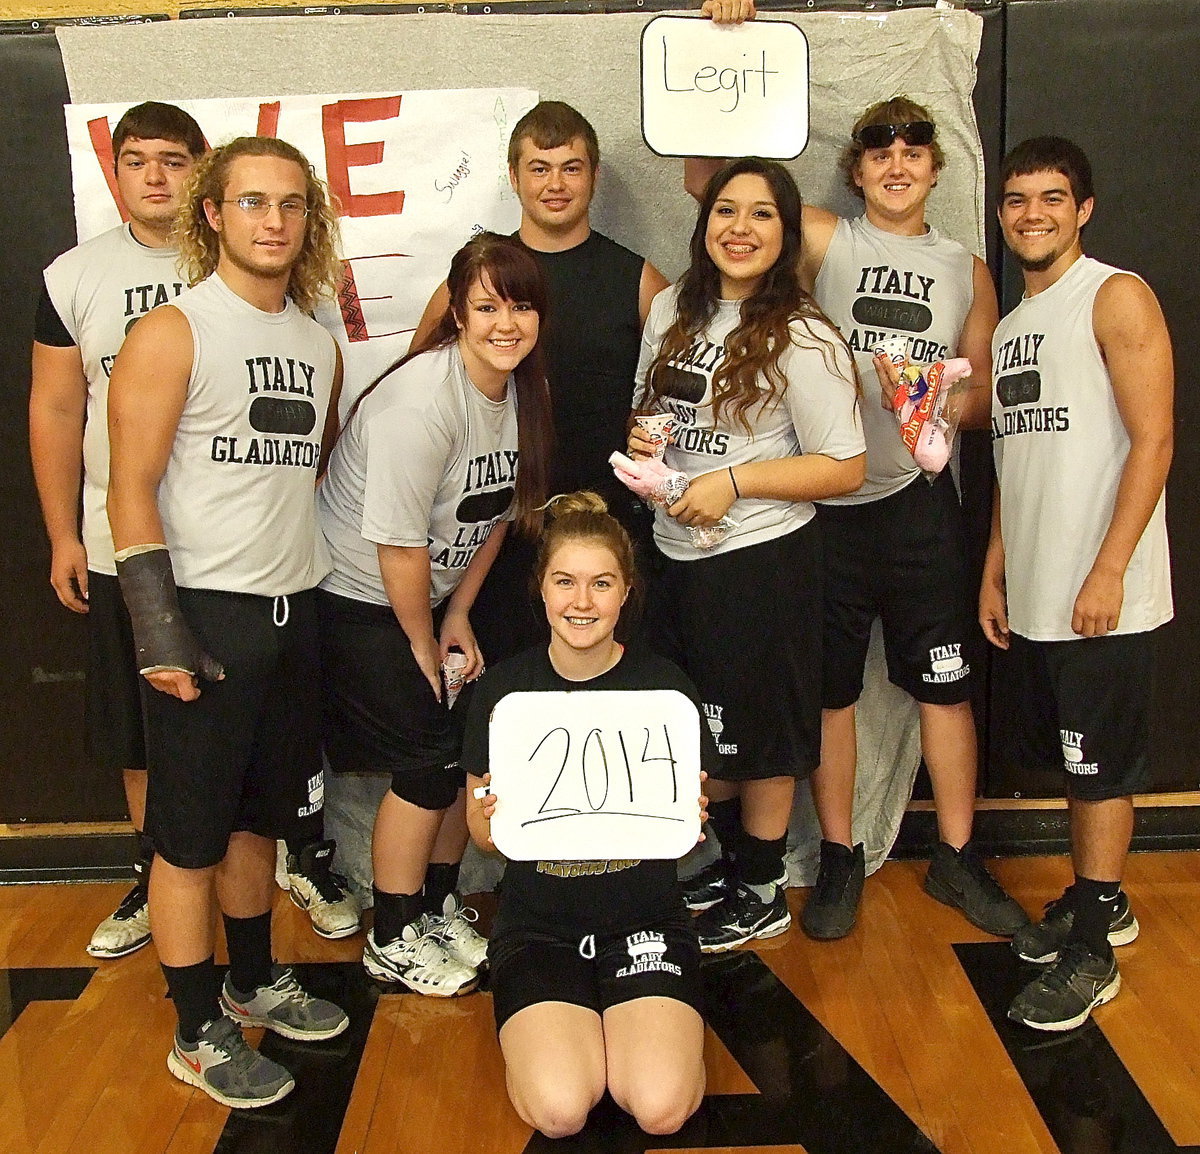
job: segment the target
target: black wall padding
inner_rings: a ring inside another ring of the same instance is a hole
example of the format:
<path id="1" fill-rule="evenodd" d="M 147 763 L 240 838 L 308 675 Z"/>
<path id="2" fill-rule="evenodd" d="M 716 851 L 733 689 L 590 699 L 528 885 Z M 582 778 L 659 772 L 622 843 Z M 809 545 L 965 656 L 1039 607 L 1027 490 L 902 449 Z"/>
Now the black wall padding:
<path id="1" fill-rule="evenodd" d="M 1094 168 L 1097 207 L 1083 239 L 1089 255 L 1141 274 L 1155 290 L 1165 310 L 1176 353 L 1176 448 L 1167 494 L 1177 619 L 1161 631 L 1151 756 L 1153 789 L 1195 789 L 1200 783 L 1200 616 L 1196 596 L 1200 541 L 1200 401 L 1195 351 L 1200 344 L 1200 299 L 1196 287 L 1197 239 L 1200 235 L 1200 198 L 1196 195 L 1197 162 L 1194 143 L 1200 110 L 1195 73 L 1200 56 L 1200 2 L 1196 0 L 1016 0 L 1006 5 L 1005 147 L 1032 135 L 1057 134 L 1072 138 L 1086 150 Z M 1061 772 L 1015 766 L 1014 750 L 1021 726 L 1006 665 L 1000 660 L 994 666 L 988 796 L 1061 796 Z M 1019 300 L 1021 277 L 1014 261 L 1005 261 L 1002 312 Z"/>
<path id="2" fill-rule="evenodd" d="M 5 540 L 0 553 L 0 616 L 3 620 L 3 644 L 0 648 L 0 822 L 116 819 L 126 812 L 119 777 L 98 771 L 84 754 L 82 734 L 84 623 L 59 605 L 48 583 L 49 553 L 39 516 L 28 453 L 27 414 L 32 317 L 41 270 L 54 256 L 76 243 L 62 105 L 69 99 L 62 63 L 53 34 L 0 35 L 0 76 L 5 76 L 7 125 L 0 139 L 0 169 L 4 184 L 0 217 L 0 293 L 5 322 L 0 327 L 0 450 L 7 465 L 0 473 L 0 494 Z"/>

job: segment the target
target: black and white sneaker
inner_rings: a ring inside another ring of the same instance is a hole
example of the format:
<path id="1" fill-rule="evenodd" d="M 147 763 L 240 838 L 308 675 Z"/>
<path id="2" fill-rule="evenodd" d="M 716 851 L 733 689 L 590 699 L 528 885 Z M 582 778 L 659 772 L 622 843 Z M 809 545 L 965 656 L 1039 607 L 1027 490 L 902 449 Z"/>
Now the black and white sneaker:
<path id="1" fill-rule="evenodd" d="M 174 1045 L 167 1059 L 168 1070 L 179 1080 L 202 1090 L 221 1105 L 237 1108 L 256 1108 L 277 1102 L 294 1089 L 294 1079 L 286 1069 L 250 1047 L 235 1024 L 226 1017 L 219 1017 L 202 1025 L 196 1043 L 186 1043 L 176 1034 Z"/>
<path id="2" fill-rule="evenodd" d="M 727 951 L 752 940 L 771 938 L 785 933 L 792 923 L 783 886 L 776 884 L 773 899 L 765 903 L 750 888 L 739 884 L 732 894 L 697 917 L 694 922 L 702 952 L 711 953 Z"/>
<path id="3" fill-rule="evenodd" d="M 969 842 L 958 851 L 947 843 L 939 842 L 934 851 L 923 883 L 926 893 L 946 905 L 959 909 L 970 923 L 995 936 L 1011 937 L 1029 924 L 1029 918 L 1020 905 L 1008 895 L 987 869 L 974 844 Z"/>
<path id="4" fill-rule="evenodd" d="M 124 897 L 114 912 L 97 926 L 86 948 L 87 953 L 94 957 L 105 959 L 118 958 L 134 952 L 150 942 L 151 936 L 146 889 L 136 884 Z"/>
<path id="5" fill-rule="evenodd" d="M 854 927 L 865 878 L 865 860 L 863 844 L 858 842 L 852 849 L 843 845 L 822 840 L 820 846 L 820 861 L 818 878 L 801 915 L 801 925 L 806 935 L 817 940 L 830 940 L 846 937 Z"/>
<path id="6" fill-rule="evenodd" d="M 1042 920 L 1027 926 L 1013 936 L 1012 947 L 1022 960 L 1042 964 L 1055 962 L 1073 927 L 1075 913 L 1071 898 L 1072 886 L 1068 888 L 1060 898 L 1047 903 Z M 1137 938 L 1140 928 L 1126 893 L 1120 891 L 1115 912 L 1110 923 L 1107 938 L 1110 947 L 1128 945 Z"/>
<path id="7" fill-rule="evenodd" d="M 1038 1030 L 1059 1032 L 1072 1029 L 1083 1024 L 1094 1008 L 1113 999 L 1120 990 L 1120 976 L 1110 947 L 1105 956 L 1094 953 L 1085 942 L 1076 941 L 1065 944 L 1059 952 L 1057 962 L 1029 983 L 1015 998 L 1008 1012 L 1008 1017 Z"/>
<path id="8" fill-rule="evenodd" d="M 707 910 L 726 898 L 730 891 L 728 866 L 724 858 L 718 858 L 695 874 L 681 882 L 686 908 L 697 912 Z"/>
<path id="9" fill-rule="evenodd" d="M 286 887 L 294 904 L 308 913 L 314 932 L 328 939 L 339 939 L 355 934 L 361 927 L 361 905 L 350 890 L 346 879 L 330 869 L 336 845 L 331 839 L 306 845 L 299 855 L 286 854 Z"/>

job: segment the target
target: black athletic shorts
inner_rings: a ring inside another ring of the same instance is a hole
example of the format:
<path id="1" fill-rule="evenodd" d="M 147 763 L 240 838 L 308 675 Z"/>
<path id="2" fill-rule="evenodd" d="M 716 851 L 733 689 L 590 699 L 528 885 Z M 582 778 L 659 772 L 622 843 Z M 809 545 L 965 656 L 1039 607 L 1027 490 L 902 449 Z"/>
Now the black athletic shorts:
<path id="1" fill-rule="evenodd" d="M 146 721 L 149 768 L 146 828 L 159 855 L 181 868 L 204 868 L 223 860 L 231 833 L 245 830 L 270 839 L 320 835 L 324 787 L 319 742 L 319 689 L 316 604 L 313 590 L 278 598 L 185 588 L 178 591 L 181 613 L 205 650 L 223 664 L 226 676 L 219 682 L 200 682 L 200 698 L 187 703 L 156 690 L 143 680 L 142 695 Z"/>
<path id="2" fill-rule="evenodd" d="M 796 531 L 766 542 L 691 561 L 663 559 L 660 577 L 652 589 L 652 608 L 647 617 L 647 642 L 680 666 L 697 687 L 703 711 L 722 758 L 722 766 L 711 775 L 722 780 L 757 780 L 783 776 L 805 778 L 818 766 L 820 754 L 821 618 L 821 538 L 816 519 Z"/>
<path id="3" fill-rule="evenodd" d="M 146 759 L 140 688 L 142 680 L 137 671 L 132 628 L 117 577 L 89 570 L 87 669 L 85 712 L 87 746 L 91 759 L 106 771 L 145 770 Z"/>
<path id="4" fill-rule="evenodd" d="M 502 904 L 493 936 L 489 939 L 488 956 L 497 1032 L 518 1011 L 543 1002 L 561 1002 L 581 1006 L 601 1014 L 608 1008 L 642 997 L 665 997 L 681 1001 L 702 1013 L 699 946 L 692 918 L 683 909 L 639 930 L 565 937 L 517 921 L 507 926 Z"/>
<path id="5" fill-rule="evenodd" d="M 424 809 L 442 809 L 452 804 L 466 780 L 460 765 L 463 721 L 469 708 L 473 682 L 464 687 L 452 709 L 439 702 L 412 654 L 409 641 L 390 606 L 362 602 L 318 589 L 321 630 L 323 741 L 330 767 L 336 772 L 387 772 L 393 775 L 393 792 Z M 435 610 L 435 630 L 441 616 Z"/>
<path id="6" fill-rule="evenodd" d="M 863 504 L 818 506 L 825 553 L 823 707 L 837 710 L 854 704 L 860 695 L 873 618 L 881 616 L 889 679 L 921 703 L 950 705 L 969 700 L 967 643 L 972 636 L 973 616 L 965 570 L 965 547 L 959 502 L 952 477 L 947 469 L 931 483 L 919 476 L 896 494 Z"/>
<path id="7" fill-rule="evenodd" d="M 1145 791 L 1149 781 L 1148 751 L 1154 674 L 1154 631 L 1063 641 L 1033 641 L 1011 634 L 1011 666 L 1018 681 L 1016 732 L 1017 756 L 1043 767 L 1063 767 L 1069 797 L 1085 801 L 1101 801 Z"/>

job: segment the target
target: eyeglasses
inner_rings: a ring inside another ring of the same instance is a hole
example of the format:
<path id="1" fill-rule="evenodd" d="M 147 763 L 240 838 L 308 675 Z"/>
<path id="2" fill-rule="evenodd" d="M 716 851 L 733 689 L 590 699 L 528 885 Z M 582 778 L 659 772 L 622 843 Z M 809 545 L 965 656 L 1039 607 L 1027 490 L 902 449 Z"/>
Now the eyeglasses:
<path id="1" fill-rule="evenodd" d="M 223 200 L 221 204 L 236 204 L 245 214 L 253 219 L 264 219 L 272 207 L 277 207 L 282 217 L 286 219 L 297 220 L 305 218 L 310 210 L 304 200 L 291 199 L 275 202 L 256 195 L 246 195 L 233 200 Z"/>
<path id="2" fill-rule="evenodd" d="M 929 145 L 933 140 L 936 126 L 928 120 L 897 124 L 877 124 L 864 126 L 855 135 L 855 139 L 866 149 L 886 148 L 898 137 L 910 146 Z"/>

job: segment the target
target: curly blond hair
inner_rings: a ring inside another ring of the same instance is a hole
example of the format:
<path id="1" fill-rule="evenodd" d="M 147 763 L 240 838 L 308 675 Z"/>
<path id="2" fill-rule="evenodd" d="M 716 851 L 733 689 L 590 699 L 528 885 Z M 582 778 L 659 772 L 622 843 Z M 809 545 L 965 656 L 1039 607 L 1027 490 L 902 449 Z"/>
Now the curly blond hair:
<path id="1" fill-rule="evenodd" d="M 180 254 L 180 268 L 190 285 L 198 283 L 216 271 L 220 252 L 219 234 L 210 225 L 204 211 L 205 201 L 222 202 L 231 164 L 240 157 L 274 157 L 296 163 L 305 174 L 308 211 L 303 246 L 290 274 L 287 293 L 301 310 L 310 313 L 321 300 L 335 297 L 343 276 L 343 265 L 337 251 L 339 236 L 336 202 L 305 156 L 293 145 L 273 137 L 240 137 L 207 153 L 192 172 L 172 235 Z"/>

